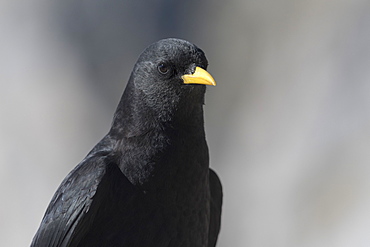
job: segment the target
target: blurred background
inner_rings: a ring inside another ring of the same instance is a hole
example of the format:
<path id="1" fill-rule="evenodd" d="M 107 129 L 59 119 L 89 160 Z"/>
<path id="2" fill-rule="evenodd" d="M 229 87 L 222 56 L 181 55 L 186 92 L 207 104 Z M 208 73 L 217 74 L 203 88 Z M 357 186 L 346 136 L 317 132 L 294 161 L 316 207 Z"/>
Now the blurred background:
<path id="1" fill-rule="evenodd" d="M 217 247 L 283 247 L 370 246 L 370 2 L 366 0 L 304 0 L 300 1 L 288 0 L 171 1 L 167 0 L 141 1 L 98 0 L 84 1 L 17 0 L 0 2 L 0 246 L 29 246 L 52 196 L 64 177 L 108 131 L 116 107 L 137 57 L 146 46 L 162 38 L 177 37 L 191 41 L 204 50 L 210 63 L 209 70 L 218 83 L 217 87 L 208 88 L 205 108 L 207 137 L 210 149 L 211 165 L 220 176 L 224 189 L 223 224 Z"/>

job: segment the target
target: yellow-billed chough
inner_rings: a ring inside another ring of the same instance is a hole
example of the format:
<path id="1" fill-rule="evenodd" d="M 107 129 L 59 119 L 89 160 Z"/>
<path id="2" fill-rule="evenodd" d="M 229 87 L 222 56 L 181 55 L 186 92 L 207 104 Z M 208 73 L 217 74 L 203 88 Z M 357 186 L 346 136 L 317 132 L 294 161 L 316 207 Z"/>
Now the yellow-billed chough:
<path id="1" fill-rule="evenodd" d="M 202 50 L 187 41 L 176 39 L 163 39 L 149 46 L 139 57 L 116 111 L 110 131 L 92 150 L 81 163 L 71 171 L 58 188 L 49 205 L 31 246 L 57 247 L 62 246 L 103 246 L 158 247 L 173 246 L 204 247 L 215 246 L 220 227 L 222 196 L 221 184 L 217 176 L 209 167 L 209 158 L 204 129 L 203 110 L 205 85 L 215 85 L 215 81 L 207 71 L 207 60 Z"/>

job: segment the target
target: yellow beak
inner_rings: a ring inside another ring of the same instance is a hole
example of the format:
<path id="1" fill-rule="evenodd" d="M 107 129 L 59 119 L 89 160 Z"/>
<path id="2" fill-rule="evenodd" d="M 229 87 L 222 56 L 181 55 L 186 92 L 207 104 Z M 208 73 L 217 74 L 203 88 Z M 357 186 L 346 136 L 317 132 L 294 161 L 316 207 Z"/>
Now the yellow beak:
<path id="1" fill-rule="evenodd" d="M 195 72 L 192 74 L 187 74 L 182 76 L 182 77 L 184 84 L 198 84 L 211 85 L 216 86 L 216 83 L 213 77 L 205 70 L 199 67 L 196 67 Z"/>

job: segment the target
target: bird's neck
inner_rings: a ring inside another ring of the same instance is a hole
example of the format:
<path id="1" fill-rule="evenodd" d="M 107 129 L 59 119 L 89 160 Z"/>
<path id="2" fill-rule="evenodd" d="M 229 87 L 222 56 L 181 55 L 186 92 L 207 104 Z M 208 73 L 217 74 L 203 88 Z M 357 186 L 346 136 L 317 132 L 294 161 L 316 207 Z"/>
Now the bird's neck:
<path id="1" fill-rule="evenodd" d="M 182 129 L 185 129 L 190 132 L 204 131 L 203 102 L 203 98 L 196 103 L 186 99 L 170 107 L 163 108 L 150 106 L 143 100 L 145 97 L 142 92 L 133 89 L 133 87 L 127 87 L 123 95 L 115 113 L 110 133 L 112 133 L 120 138 L 127 138 L 144 135 L 149 132 L 153 131 L 158 132 L 162 131 L 167 132 L 171 132 L 171 130 L 178 131 Z"/>
<path id="2" fill-rule="evenodd" d="M 156 112 L 150 109 L 145 109 L 143 114 L 143 108 L 138 109 L 139 104 L 131 104 L 134 102 L 126 101 L 118 108 L 120 112 L 116 112 L 113 124 L 109 135 L 116 139 L 115 152 L 120 153 L 121 159 L 118 164 L 121 170 L 132 183 L 148 193 L 160 190 L 164 192 L 167 188 L 171 195 L 164 193 L 164 197 L 172 198 L 176 196 L 177 191 L 166 187 L 171 184 L 181 184 L 182 179 L 187 183 L 191 183 L 195 184 L 204 181 L 208 173 L 208 150 L 205 138 L 203 118 L 203 105 L 195 106 L 184 115 L 175 116 L 169 121 L 163 121 L 158 117 Z M 132 101 L 136 96 L 131 97 Z M 188 193 L 197 193 L 196 191 L 192 192 Z"/>

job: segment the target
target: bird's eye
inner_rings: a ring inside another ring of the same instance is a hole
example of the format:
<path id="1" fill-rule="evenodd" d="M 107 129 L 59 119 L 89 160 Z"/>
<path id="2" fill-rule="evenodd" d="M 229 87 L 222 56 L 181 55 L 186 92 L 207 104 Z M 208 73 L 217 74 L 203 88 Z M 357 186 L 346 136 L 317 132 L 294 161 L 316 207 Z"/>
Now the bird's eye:
<path id="1" fill-rule="evenodd" d="M 158 71 L 162 74 L 167 74 L 170 70 L 170 66 L 164 63 L 160 63 L 158 66 Z"/>

